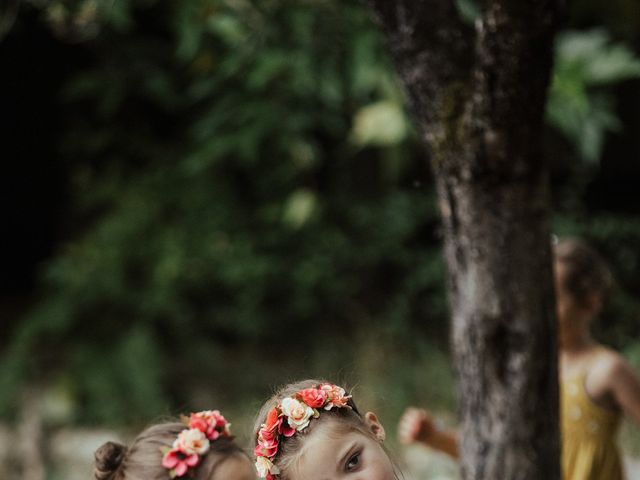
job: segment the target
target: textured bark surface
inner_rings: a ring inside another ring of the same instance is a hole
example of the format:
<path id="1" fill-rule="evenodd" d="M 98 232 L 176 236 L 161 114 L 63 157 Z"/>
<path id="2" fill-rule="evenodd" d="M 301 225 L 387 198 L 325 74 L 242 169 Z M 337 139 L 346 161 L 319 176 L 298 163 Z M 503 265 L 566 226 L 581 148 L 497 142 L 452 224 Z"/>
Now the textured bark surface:
<path id="1" fill-rule="evenodd" d="M 464 480 L 555 480 L 560 478 L 558 416 L 557 351 L 550 258 L 548 171 L 539 149 L 547 85 L 552 65 L 552 44 L 561 9 L 559 0 L 485 1 L 482 14 L 474 28 L 461 21 L 452 0 L 368 0 L 370 6 L 387 37 L 389 48 L 423 137 L 430 149 L 444 228 L 445 255 L 449 274 L 449 290 L 452 315 L 452 338 L 458 382 L 458 394 L 461 425 L 461 466 Z"/>

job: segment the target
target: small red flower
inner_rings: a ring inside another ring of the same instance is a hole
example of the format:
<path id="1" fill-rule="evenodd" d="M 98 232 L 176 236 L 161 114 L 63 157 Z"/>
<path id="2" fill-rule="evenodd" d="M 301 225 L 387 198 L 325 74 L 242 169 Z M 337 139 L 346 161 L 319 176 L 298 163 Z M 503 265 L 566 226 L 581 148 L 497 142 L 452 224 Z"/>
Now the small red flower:
<path id="1" fill-rule="evenodd" d="M 270 431 L 274 431 L 279 427 L 283 420 L 283 418 L 279 416 L 279 410 L 275 407 L 268 412 L 266 420 L 264 425 L 264 429 Z"/>
<path id="2" fill-rule="evenodd" d="M 308 388 L 297 393 L 305 404 L 312 408 L 322 408 L 327 400 L 328 396 L 327 392 L 323 390 L 314 388 Z"/>
<path id="3" fill-rule="evenodd" d="M 209 440 L 216 440 L 221 436 L 230 436 L 229 426 L 230 425 L 217 409 L 213 411 L 204 411 L 196 413 L 192 413 L 188 420 L 188 426 L 199 430 L 205 434 Z"/>
<path id="4" fill-rule="evenodd" d="M 171 478 L 180 477 L 184 476 L 188 472 L 189 468 L 197 466 L 199 462 L 199 457 L 196 453 L 191 455 L 184 453 L 181 449 L 174 448 L 164 455 L 162 463 L 163 467 L 170 469 L 170 474 Z"/>

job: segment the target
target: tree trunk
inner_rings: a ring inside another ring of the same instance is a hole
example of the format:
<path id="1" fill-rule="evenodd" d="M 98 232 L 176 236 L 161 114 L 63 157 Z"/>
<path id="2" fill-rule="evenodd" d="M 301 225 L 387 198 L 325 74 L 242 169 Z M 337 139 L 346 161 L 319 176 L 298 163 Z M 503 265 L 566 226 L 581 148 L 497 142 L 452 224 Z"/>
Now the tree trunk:
<path id="1" fill-rule="evenodd" d="M 552 62 L 552 43 L 560 15 L 560 0 L 487 0 L 475 30 L 460 20 L 452 0 L 368 0 L 387 37 L 393 60 L 409 96 L 409 103 L 430 151 L 444 228 L 444 251 L 449 274 L 449 292 L 452 315 L 452 338 L 458 384 L 458 395 L 461 426 L 461 462 L 463 479 L 479 480 L 553 480 L 560 479 L 558 415 L 557 347 L 550 255 L 548 173 L 540 148 L 543 114 Z"/>

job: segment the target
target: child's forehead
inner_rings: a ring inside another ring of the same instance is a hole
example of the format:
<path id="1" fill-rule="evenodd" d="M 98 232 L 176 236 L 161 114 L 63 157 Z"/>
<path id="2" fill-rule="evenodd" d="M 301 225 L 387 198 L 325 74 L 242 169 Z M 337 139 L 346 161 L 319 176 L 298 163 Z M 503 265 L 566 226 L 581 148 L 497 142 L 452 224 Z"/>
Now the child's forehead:
<path id="1" fill-rule="evenodd" d="M 369 439 L 364 433 L 350 425 L 336 421 L 329 421 L 319 425 L 304 441 L 294 463 L 296 469 L 299 473 L 306 472 L 323 471 L 329 473 L 339 467 L 341 459 L 350 452 L 350 449 Z"/>
<path id="2" fill-rule="evenodd" d="M 295 435 L 302 437 L 302 443 L 307 443 L 308 439 L 313 438 L 324 439 L 328 441 L 334 441 L 343 437 L 353 432 L 366 436 L 368 432 L 364 423 L 360 417 L 354 414 L 348 415 L 353 412 L 330 411 L 328 412 L 321 412 L 319 418 L 311 420 L 309 426 L 304 430 Z"/>

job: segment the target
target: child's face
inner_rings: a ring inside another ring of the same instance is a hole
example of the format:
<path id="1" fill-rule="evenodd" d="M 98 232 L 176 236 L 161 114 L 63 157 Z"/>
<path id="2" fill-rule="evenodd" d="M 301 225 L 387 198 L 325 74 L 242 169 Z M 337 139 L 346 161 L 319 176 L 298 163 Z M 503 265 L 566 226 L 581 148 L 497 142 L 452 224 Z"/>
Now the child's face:
<path id="1" fill-rule="evenodd" d="M 305 440 L 303 448 L 295 465 L 294 472 L 289 472 L 288 479 L 295 480 L 325 480 L 329 478 L 333 480 L 395 480 L 395 476 L 391 462 L 381 443 L 384 438 L 384 430 L 373 414 L 367 413 L 365 420 L 373 435 L 367 435 L 355 429 L 350 429 L 345 431 L 345 427 L 334 421 L 325 422 L 317 427 Z"/>
<path id="2" fill-rule="evenodd" d="M 210 480 L 256 480 L 256 471 L 253 464 L 247 456 L 237 454 L 225 460 L 214 470 L 214 473 Z"/>
<path id="3" fill-rule="evenodd" d="M 572 295 L 565 289 L 565 283 L 566 267 L 560 262 L 555 261 L 554 264 L 554 273 L 556 302 L 556 312 L 561 328 L 566 326 L 566 322 L 576 308 L 576 303 Z"/>
<path id="4" fill-rule="evenodd" d="M 556 312 L 561 331 L 579 328 L 580 329 L 588 327 L 588 321 L 594 316 L 598 314 L 602 307 L 602 295 L 596 292 L 591 293 L 583 302 L 578 301 L 570 291 L 565 287 L 567 271 L 567 267 L 561 262 L 556 261 L 554 264 L 554 273 L 556 300 Z"/>

